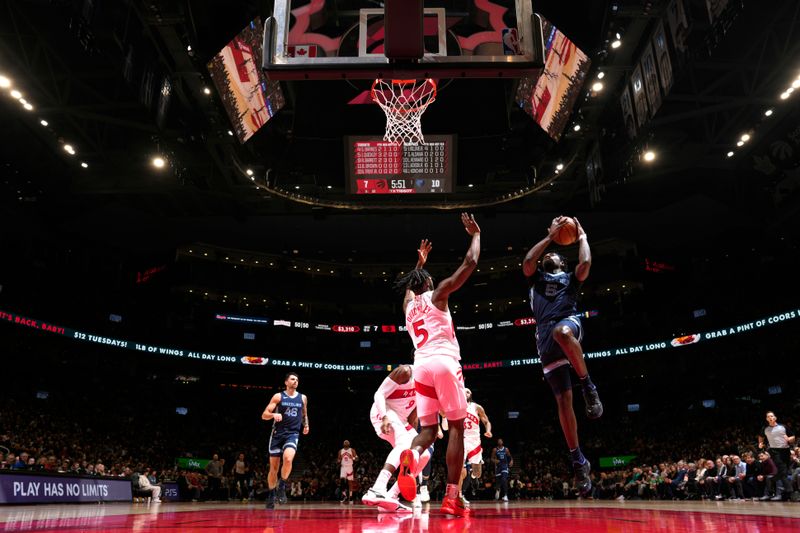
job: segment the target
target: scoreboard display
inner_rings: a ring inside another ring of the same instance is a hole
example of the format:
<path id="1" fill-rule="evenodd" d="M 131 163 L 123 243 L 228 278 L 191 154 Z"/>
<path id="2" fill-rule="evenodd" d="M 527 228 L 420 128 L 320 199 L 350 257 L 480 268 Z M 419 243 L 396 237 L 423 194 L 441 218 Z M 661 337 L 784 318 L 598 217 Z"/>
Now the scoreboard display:
<path id="1" fill-rule="evenodd" d="M 425 144 L 413 145 L 402 145 L 385 141 L 379 136 L 350 136 L 345 138 L 349 191 L 354 194 L 427 194 L 452 192 L 453 186 L 455 139 L 454 135 L 425 135 Z"/>

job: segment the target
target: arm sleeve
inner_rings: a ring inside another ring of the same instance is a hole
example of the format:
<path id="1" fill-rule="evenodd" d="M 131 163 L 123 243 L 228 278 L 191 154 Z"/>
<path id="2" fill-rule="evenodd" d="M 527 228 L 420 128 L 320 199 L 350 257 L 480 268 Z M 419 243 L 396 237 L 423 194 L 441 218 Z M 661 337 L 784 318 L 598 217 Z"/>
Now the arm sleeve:
<path id="1" fill-rule="evenodd" d="M 397 389 L 398 385 L 394 380 L 387 376 L 382 383 L 374 395 L 374 400 L 377 410 L 378 415 L 381 419 L 386 413 L 386 399 L 393 391 Z"/>

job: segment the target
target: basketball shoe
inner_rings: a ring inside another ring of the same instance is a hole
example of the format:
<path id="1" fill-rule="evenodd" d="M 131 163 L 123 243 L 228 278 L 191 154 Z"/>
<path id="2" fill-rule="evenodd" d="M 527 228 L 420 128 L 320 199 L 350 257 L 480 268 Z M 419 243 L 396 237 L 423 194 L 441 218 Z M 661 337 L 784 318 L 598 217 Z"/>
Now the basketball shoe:
<path id="1" fill-rule="evenodd" d="M 397 482 L 401 493 L 404 498 L 409 501 L 413 501 L 416 497 L 417 493 L 417 487 L 414 472 L 416 469 L 418 460 L 413 451 L 409 449 L 402 452 L 400 456 L 400 463 L 397 478 Z"/>
<path id="2" fill-rule="evenodd" d="M 443 513 L 460 517 L 468 517 L 470 514 L 470 510 L 461 494 L 456 497 L 449 497 L 445 496 L 442 501 L 441 510 Z"/>

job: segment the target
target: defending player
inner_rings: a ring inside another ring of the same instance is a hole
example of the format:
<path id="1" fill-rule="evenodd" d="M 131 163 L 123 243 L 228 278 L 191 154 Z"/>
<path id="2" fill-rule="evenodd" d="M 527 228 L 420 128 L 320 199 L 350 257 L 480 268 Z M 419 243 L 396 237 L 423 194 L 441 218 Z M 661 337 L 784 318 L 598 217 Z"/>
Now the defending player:
<path id="1" fill-rule="evenodd" d="M 502 439 L 498 439 L 496 447 L 492 450 L 491 459 L 495 466 L 495 475 L 496 479 L 495 486 L 495 500 L 501 499 L 508 503 L 508 481 L 510 469 L 513 465 L 513 458 L 509 449 L 505 447 Z"/>
<path id="2" fill-rule="evenodd" d="M 577 311 L 577 296 L 581 285 L 588 277 L 591 264 L 591 255 L 587 236 L 579 222 L 574 218 L 578 234 L 578 264 L 573 272 L 568 272 L 566 260 L 557 252 L 549 252 L 543 256 L 541 268 L 537 268 L 537 262 L 561 227 L 567 223 L 567 217 L 557 217 L 552 222 L 547 235 L 528 252 L 523 263 L 523 272 L 528 279 L 531 307 L 536 323 L 536 342 L 545 377 L 555 395 L 560 423 L 570 452 L 577 486 L 583 495 L 591 491 L 590 463 L 582 454 L 579 444 L 576 418 L 573 408 L 572 386 L 569 369 L 571 365 L 579 379 L 585 402 L 587 416 L 592 419 L 599 418 L 604 411 L 596 389 L 589 376 L 580 342 L 582 338 L 583 330 Z"/>
<path id="3" fill-rule="evenodd" d="M 342 503 L 350 502 L 352 505 L 353 486 L 355 482 L 354 473 L 354 464 L 358 459 L 358 455 L 355 449 L 350 446 L 349 440 L 343 441 L 343 448 L 339 450 L 337 457 L 337 462 L 340 466 L 340 482 L 342 494 Z"/>
<path id="4" fill-rule="evenodd" d="M 480 229 L 473 216 L 462 212 L 461 221 L 472 241 L 462 263 L 454 273 L 435 287 L 431 277 L 423 268 L 432 245 L 426 240 L 422 241 L 418 254 L 417 268 L 400 278 L 396 285 L 406 290 L 403 305 L 406 316 L 406 325 L 415 347 L 414 373 L 418 416 L 421 426 L 420 434 L 413 440 L 411 449 L 402 452 L 398 480 L 403 496 L 411 501 L 416 495 L 416 477 L 424 466 L 419 457 L 436 440 L 438 412 L 443 411 L 450 424 L 446 458 L 448 481 L 441 509 L 447 514 L 466 516 L 469 511 L 458 488 L 464 457 L 463 424 L 467 411 L 460 357 L 460 351 L 448 305 L 449 296 L 464 284 L 476 267 L 480 253 Z"/>
<path id="5" fill-rule="evenodd" d="M 398 499 L 399 489 L 396 483 L 392 490 L 387 490 L 387 484 L 398 467 L 402 451 L 407 450 L 417 435 L 415 410 L 416 404 L 415 386 L 411 365 L 400 365 L 385 378 L 374 395 L 374 402 L 370 411 L 370 419 L 377 435 L 392 446 L 392 451 L 388 454 L 385 463 L 374 484 L 362 498 L 362 502 L 368 505 L 376 505 L 388 511 L 410 512 L 411 508 L 402 504 Z"/>
<path id="6" fill-rule="evenodd" d="M 309 432 L 309 421 L 307 411 L 307 397 L 296 390 L 300 380 L 295 372 L 288 372 L 285 377 L 285 391 L 275 394 L 261 416 L 263 420 L 273 420 L 273 427 L 269 442 L 270 467 L 268 477 L 268 485 L 269 491 L 266 503 L 266 509 L 274 509 L 276 497 L 279 503 L 283 504 L 287 502 L 285 489 L 287 480 L 291 473 L 293 460 L 296 454 L 300 431 L 306 436 Z M 280 481 L 278 483 L 278 471 L 280 467 Z M 283 465 L 281 469 L 281 459 L 283 459 Z"/>
<path id="7" fill-rule="evenodd" d="M 483 456 L 481 442 L 480 424 L 483 423 L 485 430 L 484 435 L 487 439 L 492 437 L 492 425 L 482 406 L 474 402 L 471 389 L 465 389 L 467 404 L 467 416 L 464 422 L 464 445 L 465 461 L 461 476 L 459 487 L 460 491 L 467 474 L 467 466 L 470 466 L 470 486 L 474 495 L 482 475 Z"/>

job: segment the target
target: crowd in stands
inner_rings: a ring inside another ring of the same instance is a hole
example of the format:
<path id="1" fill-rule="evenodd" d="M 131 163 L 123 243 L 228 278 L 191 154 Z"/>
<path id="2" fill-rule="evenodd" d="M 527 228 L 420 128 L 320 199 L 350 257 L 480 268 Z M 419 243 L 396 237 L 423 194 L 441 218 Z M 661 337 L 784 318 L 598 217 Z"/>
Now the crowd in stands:
<path id="1" fill-rule="evenodd" d="M 25 406 L 9 399 L 0 409 L 0 469 L 84 476 L 131 477 L 135 490 L 149 492 L 155 501 L 159 499 L 154 488 L 165 481 L 177 481 L 182 500 L 256 500 L 266 498 L 265 427 L 257 435 L 239 427 L 240 440 L 223 443 L 197 445 L 211 436 L 171 430 L 169 423 L 154 417 L 124 415 L 101 418 L 91 409 L 75 411 L 63 405 Z M 755 436 L 760 426 L 761 409 L 754 409 L 752 413 L 699 411 L 685 416 L 680 427 L 658 424 L 658 419 L 619 417 L 588 428 L 584 439 L 590 456 L 625 454 L 636 456 L 630 466 L 609 470 L 594 467 L 595 486 L 591 497 L 603 499 L 786 499 L 800 495 L 800 449 L 792 450 L 789 474 L 794 493 L 790 495 L 775 478 L 776 467 L 766 450 L 757 448 Z M 512 448 L 516 462 L 511 474 L 508 495 L 510 499 L 555 499 L 576 497 L 569 465 L 562 456 L 562 444 L 555 425 L 543 424 L 537 433 L 519 440 Z M 320 424 L 301 442 L 288 492 L 290 499 L 336 501 L 342 498 L 336 455 L 340 446 Z M 390 449 L 363 425 L 354 425 L 349 437 L 361 459 L 355 464 L 355 501 L 372 484 Z M 490 457 L 492 442 L 484 442 L 484 457 L 487 463 L 481 482 L 466 489 L 469 499 L 490 499 L 498 497 Z M 433 499 L 441 497 L 445 477 L 444 442 L 439 443 L 429 487 Z M 214 457 L 204 470 L 178 469 L 174 459 L 178 457 Z M 245 475 L 233 475 L 235 462 L 244 461 Z M 783 423 L 796 428 L 796 420 L 788 419 Z M 215 436 L 231 434 L 226 427 Z"/>

